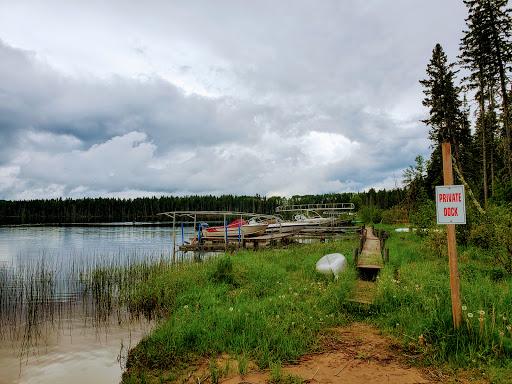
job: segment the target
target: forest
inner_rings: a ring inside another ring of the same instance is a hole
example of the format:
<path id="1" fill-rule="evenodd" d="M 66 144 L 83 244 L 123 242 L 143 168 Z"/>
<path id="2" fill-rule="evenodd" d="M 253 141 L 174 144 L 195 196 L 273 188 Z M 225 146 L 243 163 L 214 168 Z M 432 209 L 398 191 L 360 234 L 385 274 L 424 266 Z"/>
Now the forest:
<path id="1" fill-rule="evenodd" d="M 277 206 L 290 204 L 331 203 L 340 203 L 353 202 L 357 208 L 364 206 L 375 207 L 375 210 L 387 209 L 401 202 L 405 196 L 405 190 L 399 189 L 376 191 L 372 189 L 366 192 L 354 193 L 340 193 L 283 197 L 245 196 L 224 195 L 220 196 L 178 196 L 144 197 L 132 199 L 106 198 L 58 199 L 19 201 L 12 201 L 0 200 L 0 225 L 27 224 L 50 224 L 112 222 L 135 221 L 160 221 L 164 219 L 158 213 L 168 211 L 191 210 L 208 210 L 252 212 L 266 214 L 273 214 Z"/>

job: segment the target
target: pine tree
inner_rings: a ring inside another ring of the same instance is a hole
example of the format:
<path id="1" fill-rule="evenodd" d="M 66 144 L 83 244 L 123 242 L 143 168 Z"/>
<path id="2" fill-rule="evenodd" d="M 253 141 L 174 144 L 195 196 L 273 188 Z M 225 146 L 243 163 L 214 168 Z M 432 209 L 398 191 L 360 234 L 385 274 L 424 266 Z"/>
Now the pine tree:
<path id="1" fill-rule="evenodd" d="M 461 135 L 461 129 L 460 125 L 462 115 L 460 111 L 459 88 L 454 85 L 455 70 L 453 70 L 454 64 L 448 64 L 447 57 L 440 44 L 436 44 L 430 61 L 426 70 L 428 78 L 420 81 L 424 88 L 425 97 L 423 101 L 423 105 L 429 108 L 429 118 L 422 121 L 430 126 L 429 136 L 435 145 L 447 140 L 454 145 L 458 144 L 458 139 Z"/>
<path id="2" fill-rule="evenodd" d="M 512 179 L 512 167 L 510 117 L 507 89 L 508 79 L 507 74 L 510 70 L 510 64 L 512 60 L 512 43 L 511 39 L 512 27 L 511 11 L 507 7 L 508 0 L 463 0 L 468 10 L 468 15 L 466 22 L 468 29 L 464 32 L 464 36 L 461 41 L 461 53 L 460 57 L 462 66 L 468 70 L 470 74 L 466 79 L 468 87 L 478 89 L 476 97 L 479 102 L 481 116 L 485 116 L 485 100 L 489 98 L 494 101 L 493 90 L 498 89 L 501 96 L 502 117 L 503 129 L 502 150 L 507 170 L 506 174 L 508 178 Z M 483 145 L 483 150 L 487 151 L 487 145 Z M 486 180 L 484 176 L 484 185 Z"/>
<path id="3" fill-rule="evenodd" d="M 425 97 L 422 104 L 429 108 L 429 117 L 422 121 L 430 126 L 429 137 L 432 142 L 433 150 L 430 160 L 427 165 L 427 172 L 426 179 L 427 183 L 440 183 L 441 156 L 440 143 L 445 141 L 450 143 L 454 149 L 455 160 L 461 169 L 461 160 L 468 156 L 471 138 L 467 111 L 461 111 L 461 103 L 459 97 L 460 88 L 454 85 L 455 71 L 453 70 L 454 64 L 448 64 L 447 57 L 440 44 L 436 44 L 430 61 L 426 70 L 428 78 L 420 81 L 424 88 Z M 432 193 L 431 187 L 428 193 Z"/>

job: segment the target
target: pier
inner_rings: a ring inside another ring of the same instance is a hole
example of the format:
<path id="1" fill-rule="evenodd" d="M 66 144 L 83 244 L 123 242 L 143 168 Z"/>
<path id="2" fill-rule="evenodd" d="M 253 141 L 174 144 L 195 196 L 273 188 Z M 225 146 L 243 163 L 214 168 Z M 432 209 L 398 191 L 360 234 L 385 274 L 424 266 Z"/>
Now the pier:
<path id="1" fill-rule="evenodd" d="M 372 305 L 375 294 L 376 285 L 375 281 L 377 276 L 380 271 L 389 260 L 389 249 L 385 247 L 385 242 L 388 236 L 386 232 L 376 230 L 372 227 L 361 229 L 360 240 L 360 247 L 354 251 L 354 262 L 359 274 L 359 278 L 356 284 L 352 298 L 348 301 L 366 305 Z"/>
<path id="2" fill-rule="evenodd" d="M 297 221 L 297 228 L 275 226 L 266 230 L 265 232 L 251 235 L 244 235 L 241 227 L 221 232 L 215 237 L 203 236 L 203 221 L 219 223 L 226 229 L 229 221 L 236 219 L 261 223 L 279 224 L 283 219 L 276 215 L 267 215 L 243 212 L 221 211 L 185 211 L 165 212 L 160 214 L 172 218 L 173 258 L 177 252 L 214 252 L 231 251 L 239 249 L 260 249 L 275 246 L 283 246 L 293 243 L 298 243 L 312 241 L 326 241 L 347 236 L 352 236 L 360 231 L 359 227 L 351 225 L 351 220 L 341 220 L 339 207 L 332 205 L 327 206 L 314 205 L 314 209 L 309 206 L 301 206 L 297 209 L 285 208 L 286 212 L 304 212 L 308 214 L 314 210 L 317 216 L 317 209 L 326 209 L 330 212 L 337 212 L 328 218 L 322 217 L 323 222 L 316 225 L 306 222 L 302 225 Z M 194 234 L 185 240 L 184 233 L 184 225 L 194 227 Z M 347 211 L 350 207 L 343 206 L 343 211 Z M 177 242 L 177 238 L 180 234 L 181 241 Z"/>

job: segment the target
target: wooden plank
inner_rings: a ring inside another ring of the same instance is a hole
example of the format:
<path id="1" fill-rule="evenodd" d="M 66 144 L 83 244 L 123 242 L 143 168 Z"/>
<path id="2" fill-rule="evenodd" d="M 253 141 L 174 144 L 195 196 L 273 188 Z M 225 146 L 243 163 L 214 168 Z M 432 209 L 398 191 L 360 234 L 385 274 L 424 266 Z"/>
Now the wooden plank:
<path id="1" fill-rule="evenodd" d="M 366 228 L 366 240 L 364 241 L 363 248 L 358 258 L 357 267 L 360 268 L 383 269 L 384 265 L 380 248 L 380 239 L 374 235 L 372 228 Z"/>

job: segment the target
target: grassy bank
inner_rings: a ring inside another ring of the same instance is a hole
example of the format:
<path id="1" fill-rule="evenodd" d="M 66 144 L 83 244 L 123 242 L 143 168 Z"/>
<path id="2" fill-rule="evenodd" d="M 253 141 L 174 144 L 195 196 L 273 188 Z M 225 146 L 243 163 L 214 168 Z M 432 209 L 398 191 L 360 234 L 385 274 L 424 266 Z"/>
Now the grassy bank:
<path id="1" fill-rule="evenodd" d="M 345 301 L 354 287 L 356 278 L 353 266 L 337 281 L 318 275 L 314 269 L 315 262 L 324 254 L 337 251 L 347 255 L 351 264 L 356 240 L 324 244 L 314 244 L 256 252 L 243 252 L 198 264 L 185 264 L 177 267 L 156 269 L 146 281 L 137 287 L 130 297 L 130 305 L 160 313 L 164 318 L 152 333 L 131 351 L 123 382 L 166 382 L 175 379 L 182 369 L 202 357 L 215 357 L 225 352 L 236 360 L 239 371 L 243 373 L 251 360 L 260 368 L 274 367 L 294 360 L 317 347 L 319 332 L 331 326 L 343 325 L 354 320 L 364 320 L 399 338 L 407 352 L 419 365 L 442 365 L 449 368 L 466 367 L 478 368 L 495 382 L 507 382 L 512 375 L 512 338 L 511 328 L 512 308 L 512 279 L 492 263 L 492 256 L 474 247 L 460 249 L 460 268 L 464 316 L 463 328 L 456 332 L 452 325 L 447 259 L 442 253 L 442 233 L 423 239 L 413 233 L 396 233 L 387 228 L 392 234 L 388 242 L 391 258 L 378 279 L 374 308 L 370 311 L 362 311 Z M 214 364 L 211 377 L 219 374 Z"/>
<path id="2" fill-rule="evenodd" d="M 512 277 L 496 264 L 493 254 L 473 246 L 459 247 L 459 268 L 463 314 L 463 324 L 459 331 L 453 331 L 449 281 L 449 275 L 445 241 L 446 236 L 441 227 L 440 232 L 433 232 L 427 236 L 421 237 L 413 233 L 393 233 L 388 242 L 391 255 L 390 262 L 384 269 L 379 277 L 376 304 L 377 313 L 370 320 L 382 329 L 397 336 L 403 341 L 404 347 L 417 354 L 423 364 L 440 364 L 447 363 L 451 367 L 475 367 L 480 369 L 495 382 L 512 382 Z"/>
<path id="3" fill-rule="evenodd" d="M 273 364 L 292 361 L 314 348 L 318 333 L 323 328 L 347 323 L 349 316 L 344 312 L 342 304 L 351 291 L 356 277 L 353 268 L 337 281 L 315 273 L 315 263 L 323 254 L 336 251 L 351 255 L 355 240 L 341 242 L 326 244 L 314 244 L 257 252 L 245 251 L 232 256 L 226 256 L 199 264 L 183 264 L 171 271 L 166 270 L 140 286 L 132 300 L 132 305 L 139 307 L 155 307 L 162 313 L 167 313 L 168 318 L 159 324 L 151 335 L 143 340 L 130 354 L 124 382 L 162 381 L 171 380 L 179 374 L 181 368 L 193 362 L 199 357 L 227 353 L 236 359 L 241 373 L 246 369 L 248 361 L 253 361 L 261 368 L 266 368 Z"/>

